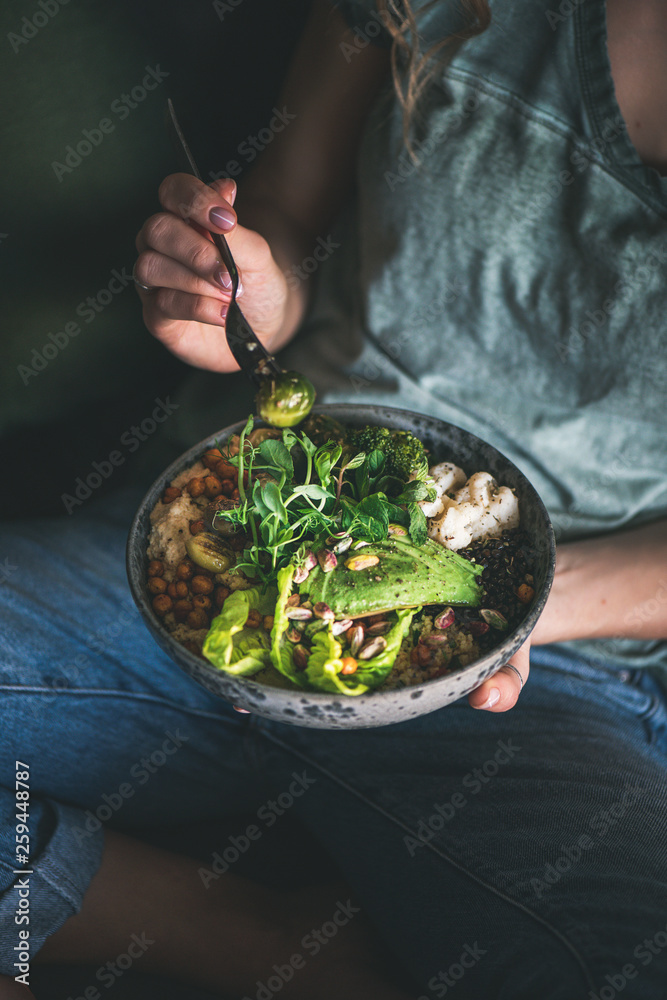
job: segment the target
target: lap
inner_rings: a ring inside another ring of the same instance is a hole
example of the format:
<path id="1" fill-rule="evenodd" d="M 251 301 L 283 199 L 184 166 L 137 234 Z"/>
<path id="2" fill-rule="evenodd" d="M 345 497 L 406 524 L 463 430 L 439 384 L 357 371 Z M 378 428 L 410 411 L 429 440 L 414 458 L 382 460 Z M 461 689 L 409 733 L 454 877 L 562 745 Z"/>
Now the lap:
<path id="1" fill-rule="evenodd" d="M 0 549 L 12 570 L 2 591 L 4 627 L 0 639 L 0 688 L 3 750 L 0 756 L 0 784 L 13 788 L 14 755 L 31 762 L 31 794 L 51 798 L 106 816 L 111 808 L 115 825 L 125 829 L 152 823 L 193 821 L 248 807 L 259 794 L 244 739 L 244 717 L 190 679 L 155 644 L 132 601 L 125 577 L 124 550 L 130 519 L 140 497 L 127 492 L 63 518 L 12 525 L 0 533 Z M 120 801 L 123 809 L 114 810 L 107 800 Z"/>
<path id="2" fill-rule="evenodd" d="M 32 795 L 78 808 L 83 830 L 91 814 L 128 831 L 146 824 L 177 823 L 251 810 L 277 790 L 290 796 L 291 811 L 310 827 L 347 876 L 399 961 L 433 997 L 457 985 L 456 996 L 568 1000 L 602 988 L 630 962 L 637 969 L 637 988 L 629 981 L 626 996 L 656 997 L 667 974 L 667 948 L 654 954 L 643 945 L 665 931 L 667 888 L 664 700 L 648 675 L 628 684 L 618 675 L 540 651 L 518 707 L 504 716 L 472 711 L 464 701 L 410 723 L 369 731 L 331 732 L 300 729 L 242 716 L 183 674 L 154 643 L 131 602 L 124 571 L 124 538 L 138 497 L 128 494 L 52 522 L 32 522 L 2 532 L 0 552 L 12 569 L 2 590 L 6 626 L 0 640 L 1 784 L 12 789 L 14 756 L 30 759 Z"/>
<path id="3" fill-rule="evenodd" d="M 667 975 L 667 949 L 653 956 L 643 941 L 667 944 L 667 786 L 665 780 L 665 706 L 660 690 L 647 675 L 629 678 L 538 651 L 531 678 L 517 708 L 503 716 L 473 711 L 463 701 L 414 722 L 377 730 L 328 733 L 257 722 L 267 744 L 267 763 L 277 771 L 297 759 L 308 765 L 318 780 L 296 808 L 359 891 L 371 915 L 410 973 L 439 997 L 448 980 L 461 998 L 485 995 L 516 1000 L 538 996 L 567 1000 L 607 986 L 606 974 L 620 982 L 623 964 L 633 963 L 638 978 L 625 995 L 658 998 Z"/>

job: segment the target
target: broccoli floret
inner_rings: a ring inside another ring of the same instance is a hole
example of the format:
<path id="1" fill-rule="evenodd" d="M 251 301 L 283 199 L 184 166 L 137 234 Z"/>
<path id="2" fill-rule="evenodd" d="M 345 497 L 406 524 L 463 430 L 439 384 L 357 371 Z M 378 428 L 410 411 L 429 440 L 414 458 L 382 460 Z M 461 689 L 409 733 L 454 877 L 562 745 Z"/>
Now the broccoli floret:
<path id="1" fill-rule="evenodd" d="M 348 433 L 348 443 L 359 451 L 371 452 L 378 449 L 386 456 L 386 473 L 404 480 L 408 479 L 411 473 L 427 465 L 427 455 L 422 442 L 409 432 L 373 426 L 368 426 L 358 430 L 353 430 Z"/>

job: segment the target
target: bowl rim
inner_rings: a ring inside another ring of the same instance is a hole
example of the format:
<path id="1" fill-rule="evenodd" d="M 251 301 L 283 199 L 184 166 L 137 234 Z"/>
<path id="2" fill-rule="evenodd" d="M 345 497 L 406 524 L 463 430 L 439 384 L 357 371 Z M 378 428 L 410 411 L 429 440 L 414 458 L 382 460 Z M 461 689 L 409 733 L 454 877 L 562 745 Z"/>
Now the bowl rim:
<path id="1" fill-rule="evenodd" d="M 503 658 L 505 662 L 525 643 L 535 626 L 546 604 L 554 578 L 556 545 L 553 527 L 546 507 L 535 487 L 517 465 L 496 447 L 466 429 L 436 417 L 403 408 L 374 404 L 331 403 L 315 405 L 310 413 L 338 417 L 343 424 L 352 404 L 357 409 L 367 407 L 375 413 L 386 412 L 399 421 L 404 414 L 412 422 L 417 416 L 463 433 L 471 443 L 492 449 L 533 494 L 532 499 L 545 525 L 547 569 L 541 590 L 528 613 L 515 628 L 499 645 L 460 669 L 429 680 L 396 688 L 377 688 L 356 696 L 333 692 L 313 691 L 295 686 L 285 688 L 261 683 L 240 675 L 228 675 L 205 659 L 192 653 L 179 643 L 163 625 L 139 587 L 131 568 L 132 555 L 142 539 L 139 523 L 154 492 L 198 459 L 219 438 L 225 440 L 245 427 L 248 417 L 205 437 L 180 455 L 152 482 L 139 503 L 129 530 L 126 546 L 126 569 L 131 594 L 147 626 L 165 652 L 172 646 L 177 647 L 179 657 L 197 669 L 210 671 L 212 676 L 226 676 L 252 692 L 271 693 L 271 699 L 290 702 L 297 696 L 329 706 L 337 702 L 344 705 L 353 700 L 356 705 L 372 699 L 396 699 L 397 695 L 434 688 L 473 670 L 480 671 L 494 662 L 503 647 L 509 650 Z M 255 426 L 268 426 L 259 418 L 255 417 Z M 144 545 L 141 552 L 143 560 L 147 558 Z M 520 631 L 522 636 L 518 642 L 515 638 Z"/>

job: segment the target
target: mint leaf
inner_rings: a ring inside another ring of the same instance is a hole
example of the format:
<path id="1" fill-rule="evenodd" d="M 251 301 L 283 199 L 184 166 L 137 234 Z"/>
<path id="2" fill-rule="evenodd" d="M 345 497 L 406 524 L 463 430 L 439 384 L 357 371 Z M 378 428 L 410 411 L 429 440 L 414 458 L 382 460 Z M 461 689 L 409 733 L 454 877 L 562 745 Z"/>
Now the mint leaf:
<path id="1" fill-rule="evenodd" d="M 422 510 L 415 501 L 408 504 L 407 510 L 409 517 L 409 533 L 412 540 L 415 545 L 425 545 L 428 539 L 427 526 L 427 520 Z"/>

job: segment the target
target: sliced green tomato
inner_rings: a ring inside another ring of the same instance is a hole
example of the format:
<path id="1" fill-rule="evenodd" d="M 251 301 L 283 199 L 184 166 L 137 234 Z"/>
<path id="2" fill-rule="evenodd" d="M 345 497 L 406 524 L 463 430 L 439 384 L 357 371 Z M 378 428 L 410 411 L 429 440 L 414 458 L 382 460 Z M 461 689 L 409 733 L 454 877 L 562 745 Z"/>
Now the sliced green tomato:
<path id="1" fill-rule="evenodd" d="M 264 380 L 256 395 L 256 403 L 259 416 L 267 423 L 277 427 L 290 427 L 302 421 L 311 410 L 315 399 L 315 390 L 311 382 L 303 375 L 293 370 Z"/>

